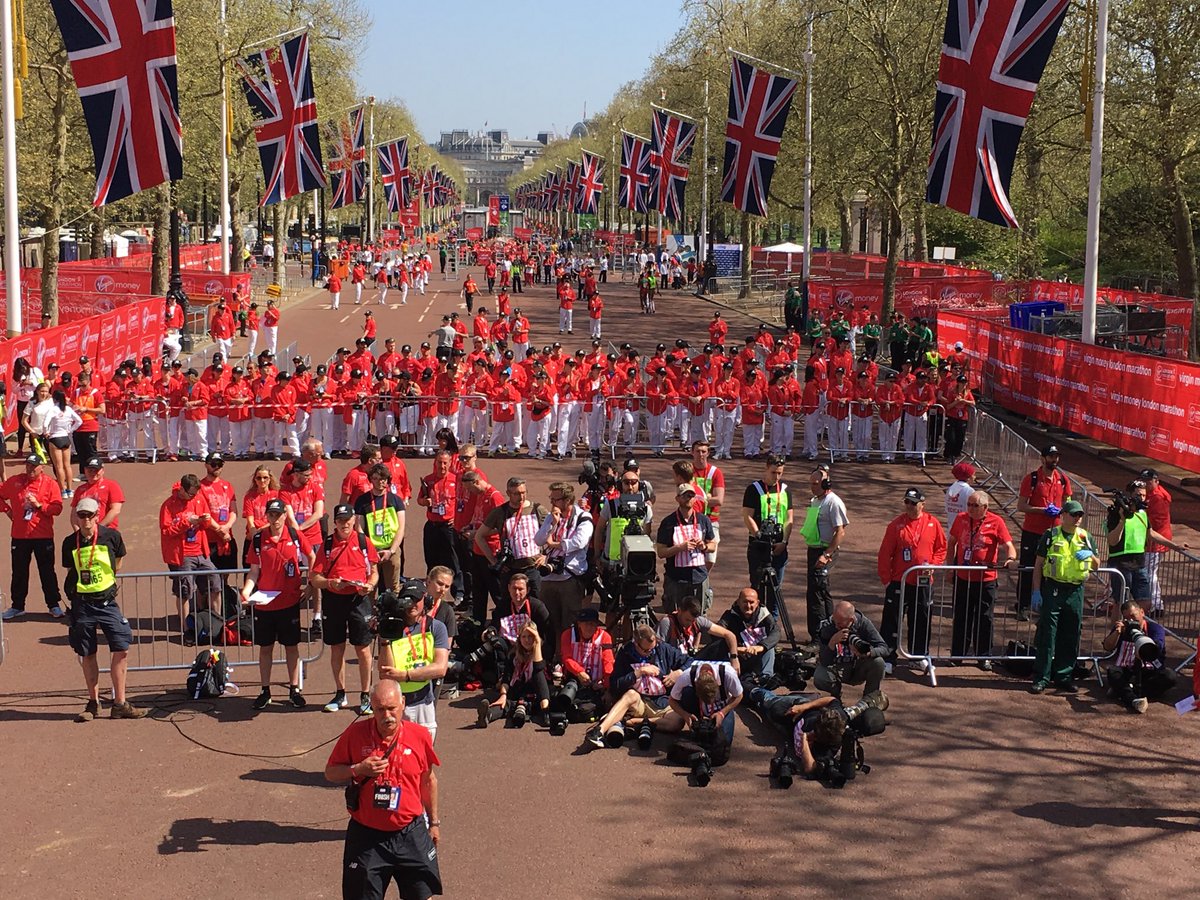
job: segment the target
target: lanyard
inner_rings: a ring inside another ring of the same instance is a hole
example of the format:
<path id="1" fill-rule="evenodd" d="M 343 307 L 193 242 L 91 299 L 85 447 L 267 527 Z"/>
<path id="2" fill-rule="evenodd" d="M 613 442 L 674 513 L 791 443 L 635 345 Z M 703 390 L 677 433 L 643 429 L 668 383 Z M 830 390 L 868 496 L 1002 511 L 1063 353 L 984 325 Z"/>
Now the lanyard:
<path id="1" fill-rule="evenodd" d="M 99 526 L 97 523 L 97 528 L 91 541 L 90 552 L 85 564 L 85 568 L 90 571 L 93 565 L 98 540 Z M 76 548 L 78 554 L 81 549 L 81 544 L 78 530 L 76 533 Z"/>
<path id="2" fill-rule="evenodd" d="M 774 487 L 773 493 L 775 500 L 775 514 L 777 515 L 782 508 L 783 486 L 781 482 Z M 767 509 L 766 510 L 768 517 L 773 517 L 771 506 L 771 499 L 772 494 L 769 494 L 764 491 Z M 764 488 L 768 487 L 764 483 Z"/>
<path id="3" fill-rule="evenodd" d="M 410 653 L 410 659 L 417 660 L 417 644 L 412 633 L 412 629 L 405 629 L 409 632 L 405 635 L 409 641 Z M 427 629 L 429 618 L 427 615 L 422 617 L 419 634 L 415 636 L 421 638 L 422 642 Z"/>

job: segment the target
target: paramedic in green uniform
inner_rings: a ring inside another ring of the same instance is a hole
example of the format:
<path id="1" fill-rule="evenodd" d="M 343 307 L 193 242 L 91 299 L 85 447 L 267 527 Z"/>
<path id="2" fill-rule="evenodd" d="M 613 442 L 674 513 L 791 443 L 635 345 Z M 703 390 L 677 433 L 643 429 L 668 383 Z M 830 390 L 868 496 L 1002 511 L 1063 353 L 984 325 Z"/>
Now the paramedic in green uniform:
<path id="1" fill-rule="evenodd" d="M 1079 525 L 1084 511 L 1079 501 L 1069 500 L 1063 506 L 1062 524 L 1048 529 L 1039 541 L 1032 579 L 1032 609 L 1040 612 L 1035 639 L 1035 660 L 1031 693 L 1040 694 L 1053 682 L 1059 689 L 1072 694 L 1077 692 L 1072 677 L 1079 649 L 1085 580 L 1099 565 L 1093 538 Z"/>

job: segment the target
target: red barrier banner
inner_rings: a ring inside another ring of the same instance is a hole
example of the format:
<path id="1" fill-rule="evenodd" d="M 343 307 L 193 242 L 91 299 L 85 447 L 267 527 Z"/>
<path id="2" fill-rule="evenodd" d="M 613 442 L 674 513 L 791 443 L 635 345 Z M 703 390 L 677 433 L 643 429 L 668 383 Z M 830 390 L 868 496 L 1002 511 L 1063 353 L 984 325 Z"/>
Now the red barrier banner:
<path id="1" fill-rule="evenodd" d="M 513 235 L 516 240 L 523 241 L 528 241 L 532 239 L 533 229 L 521 227 L 513 227 Z"/>
<path id="2" fill-rule="evenodd" d="M 477 241 L 482 239 L 483 235 L 483 227 L 467 227 L 464 233 L 466 238 L 471 241 Z"/>
<path id="3" fill-rule="evenodd" d="M 961 340 L 981 378 L 990 385 L 994 400 L 1004 408 L 1121 448 L 1194 471 L 1200 471 L 1200 364 L 1119 351 L 1019 330 L 999 323 L 951 312 L 938 313 L 938 343 L 943 352 Z"/>

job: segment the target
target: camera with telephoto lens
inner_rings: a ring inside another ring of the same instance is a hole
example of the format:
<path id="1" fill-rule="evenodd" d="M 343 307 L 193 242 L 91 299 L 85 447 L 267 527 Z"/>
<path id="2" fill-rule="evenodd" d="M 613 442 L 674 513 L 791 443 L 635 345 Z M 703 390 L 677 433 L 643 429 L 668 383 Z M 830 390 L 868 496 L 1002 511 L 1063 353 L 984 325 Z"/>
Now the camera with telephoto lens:
<path id="1" fill-rule="evenodd" d="M 692 753 L 687 762 L 690 768 L 689 781 L 697 787 L 707 787 L 711 781 L 713 772 L 711 758 L 707 752 L 701 751 Z"/>
<path id="2" fill-rule="evenodd" d="M 803 692 L 806 688 L 815 671 L 815 667 L 811 661 L 812 655 L 805 656 L 793 650 L 777 650 L 775 662 L 775 676 L 782 685 L 795 692 Z"/>
<path id="3" fill-rule="evenodd" d="M 527 705 L 523 700 L 515 701 L 510 717 L 510 721 L 515 728 L 523 728 L 529 717 Z"/>
<path id="4" fill-rule="evenodd" d="M 773 517 L 767 517 L 760 523 L 758 532 L 751 540 L 770 545 L 774 545 L 783 541 L 783 528 L 779 521 Z"/>
<path id="5" fill-rule="evenodd" d="M 1123 620 L 1123 636 L 1133 644 L 1135 658 L 1142 663 L 1153 663 L 1159 658 L 1160 649 L 1157 643 L 1142 630 L 1138 620 L 1131 618 Z"/>
<path id="6" fill-rule="evenodd" d="M 557 711 L 553 711 L 548 714 L 549 727 L 549 731 L 552 736 L 562 736 L 566 734 L 568 723 L 568 718 L 565 713 Z"/>
<path id="7" fill-rule="evenodd" d="M 785 748 L 770 760 L 769 779 L 781 789 L 788 789 L 792 786 L 795 775 L 798 769 L 798 762 L 792 754 Z"/>
<path id="8" fill-rule="evenodd" d="M 502 544 L 501 548 L 495 555 L 495 561 L 488 567 L 493 574 L 499 575 L 510 569 L 511 565 L 515 558 L 511 550 L 506 544 Z"/>
<path id="9" fill-rule="evenodd" d="M 1113 507 L 1119 511 L 1123 518 L 1128 519 L 1132 518 L 1136 513 L 1145 507 L 1145 503 L 1137 497 L 1115 488 L 1111 493 L 1113 497 Z"/>

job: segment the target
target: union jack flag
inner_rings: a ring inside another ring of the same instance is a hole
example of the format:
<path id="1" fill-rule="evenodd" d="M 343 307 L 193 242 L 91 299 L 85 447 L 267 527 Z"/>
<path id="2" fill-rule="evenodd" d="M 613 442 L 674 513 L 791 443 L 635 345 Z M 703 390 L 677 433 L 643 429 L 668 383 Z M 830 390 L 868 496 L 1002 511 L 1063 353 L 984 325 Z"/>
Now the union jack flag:
<path id="1" fill-rule="evenodd" d="M 412 174 L 409 164 L 407 138 L 402 138 L 377 146 L 381 180 L 384 190 L 388 210 L 396 214 L 409 205 L 412 192 Z"/>
<path id="2" fill-rule="evenodd" d="M 1009 187 L 1019 141 L 1040 80 L 1068 7 L 1068 0 L 949 0 L 938 76 L 926 200 L 1001 226 L 1018 226 L 1009 196 Z"/>
<path id="3" fill-rule="evenodd" d="M 599 198 L 604 186 L 602 181 L 603 165 L 600 157 L 587 151 L 582 151 L 582 159 L 579 168 L 575 209 L 576 213 L 584 215 L 595 215 L 598 210 Z"/>
<path id="4" fill-rule="evenodd" d="M 652 107 L 653 123 L 650 164 L 654 174 L 651 182 L 649 206 L 664 214 L 669 219 L 679 221 L 683 219 L 684 195 L 689 174 L 688 164 L 696 133 L 696 124 L 657 107 Z"/>
<path id="5" fill-rule="evenodd" d="M 332 151 L 329 168 L 332 179 L 332 191 L 331 208 L 338 209 L 363 200 L 366 183 L 365 118 L 365 106 L 358 106 L 350 111 L 348 119 L 330 125 Z"/>
<path id="6" fill-rule="evenodd" d="M 566 188 L 565 176 L 561 169 L 556 167 L 554 171 L 550 176 L 550 211 L 557 211 L 563 207 Z"/>
<path id="7" fill-rule="evenodd" d="M 622 208 L 641 213 L 648 213 L 648 195 L 652 174 L 650 163 L 651 150 L 647 140 L 626 132 L 622 132 L 622 155 L 619 172 L 619 181 L 618 204 Z"/>
<path id="8" fill-rule="evenodd" d="M 183 178 L 182 140 L 178 101 L 175 28 L 171 0 L 50 0 L 67 51 L 92 144 L 97 182 L 92 205 L 98 207 L 163 183 Z"/>
<path id="9" fill-rule="evenodd" d="M 242 77 L 242 88 L 251 111 L 265 184 L 261 205 L 267 206 L 308 191 L 327 186 L 321 152 L 316 102 L 313 87 L 307 34 L 301 34 L 285 42 L 278 48 L 268 48 L 236 62 Z"/>
<path id="10" fill-rule="evenodd" d="M 577 202 L 579 187 L 580 168 L 578 163 L 568 161 L 566 170 L 562 204 L 567 211 L 574 212 Z"/>
<path id="11" fill-rule="evenodd" d="M 792 100 L 798 85 L 797 81 L 759 69 L 735 56 L 731 62 L 731 72 L 724 162 L 720 200 L 731 203 L 740 211 L 764 218 L 767 214 L 767 197 Z"/>
<path id="12" fill-rule="evenodd" d="M 423 175 L 421 182 L 421 188 L 422 200 L 426 207 L 430 208 L 436 205 L 436 185 L 435 181 L 436 169 L 431 167 Z"/>

